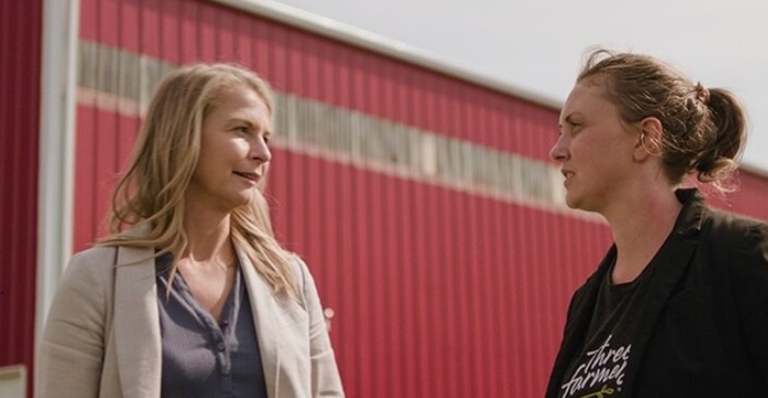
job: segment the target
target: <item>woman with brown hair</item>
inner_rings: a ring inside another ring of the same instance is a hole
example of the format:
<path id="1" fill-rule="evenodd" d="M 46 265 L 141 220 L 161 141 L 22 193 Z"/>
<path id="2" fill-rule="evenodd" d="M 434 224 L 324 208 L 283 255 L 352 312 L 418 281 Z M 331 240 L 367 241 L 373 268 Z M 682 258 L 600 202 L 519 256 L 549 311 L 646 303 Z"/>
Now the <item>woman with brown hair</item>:
<path id="1" fill-rule="evenodd" d="M 615 242 L 595 272 L 574 295 L 569 308 L 564 335 L 545 397 L 758 397 L 768 390 L 768 225 L 711 209 L 696 188 L 683 188 L 690 178 L 724 192 L 730 187 L 729 180 L 745 140 L 745 116 L 740 104 L 732 93 L 693 83 L 672 67 L 649 56 L 597 50 L 591 54 L 560 114 L 560 136 L 549 154 L 562 168 L 568 206 L 600 214 L 608 221 Z"/>

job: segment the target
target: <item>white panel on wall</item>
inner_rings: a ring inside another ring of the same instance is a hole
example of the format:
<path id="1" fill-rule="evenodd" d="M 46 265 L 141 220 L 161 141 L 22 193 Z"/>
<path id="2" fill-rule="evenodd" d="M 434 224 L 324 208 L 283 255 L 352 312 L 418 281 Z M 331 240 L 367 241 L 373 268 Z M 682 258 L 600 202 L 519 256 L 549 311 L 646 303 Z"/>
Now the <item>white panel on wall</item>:
<path id="1" fill-rule="evenodd" d="M 13 365 L 15 366 L 4 367 L 0 367 L 0 398 L 26 398 L 26 370 L 24 365 Z"/>

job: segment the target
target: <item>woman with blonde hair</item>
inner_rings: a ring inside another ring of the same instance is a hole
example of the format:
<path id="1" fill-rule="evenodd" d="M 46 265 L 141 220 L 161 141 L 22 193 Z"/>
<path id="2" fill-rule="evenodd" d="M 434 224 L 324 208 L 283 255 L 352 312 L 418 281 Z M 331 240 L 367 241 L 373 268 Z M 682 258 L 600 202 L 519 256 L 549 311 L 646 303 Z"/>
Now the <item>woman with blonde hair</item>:
<path id="1" fill-rule="evenodd" d="M 263 183 L 271 155 L 268 145 L 274 108 L 270 87 L 253 72 L 231 64 L 198 64 L 180 68 L 162 80 L 148 109 L 129 169 L 116 188 L 112 217 L 112 234 L 70 260 L 49 312 L 39 349 L 35 390 L 38 397 L 299 397 L 343 397 L 342 386 L 314 282 L 305 264 L 295 255 L 284 250 L 274 238 L 269 220 L 267 205 L 258 188 Z"/>

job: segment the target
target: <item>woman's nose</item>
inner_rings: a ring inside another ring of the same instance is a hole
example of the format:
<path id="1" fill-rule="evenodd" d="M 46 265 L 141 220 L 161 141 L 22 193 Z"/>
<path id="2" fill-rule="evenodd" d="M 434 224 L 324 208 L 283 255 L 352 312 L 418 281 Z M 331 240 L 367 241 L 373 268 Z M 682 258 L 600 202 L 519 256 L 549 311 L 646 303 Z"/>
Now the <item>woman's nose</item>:
<path id="1" fill-rule="evenodd" d="M 253 142 L 251 146 L 251 157 L 256 160 L 259 160 L 263 162 L 269 162 L 271 159 L 271 152 L 267 143 L 263 137 L 257 137 Z"/>
<path id="2" fill-rule="evenodd" d="M 549 155 L 550 159 L 557 162 L 562 162 L 568 159 L 568 151 L 563 141 L 564 141 L 561 135 L 550 150 Z"/>

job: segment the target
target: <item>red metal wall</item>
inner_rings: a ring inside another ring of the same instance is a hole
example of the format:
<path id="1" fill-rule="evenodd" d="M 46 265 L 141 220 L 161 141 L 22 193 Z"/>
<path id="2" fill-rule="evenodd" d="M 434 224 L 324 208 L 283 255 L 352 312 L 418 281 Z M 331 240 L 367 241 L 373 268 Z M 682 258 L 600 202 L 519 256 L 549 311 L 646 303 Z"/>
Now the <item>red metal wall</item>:
<path id="1" fill-rule="evenodd" d="M 269 184 L 277 202 L 277 225 L 287 242 L 310 261 L 326 304 L 337 310 L 332 331 L 349 396 L 366 397 L 458 397 L 463 396 L 518 397 L 541 396 L 556 349 L 568 299 L 594 262 L 610 240 L 606 229 L 597 224 L 427 184 L 419 183 L 287 152 L 278 152 Z"/>
<path id="2" fill-rule="evenodd" d="M 0 367 L 18 364 L 27 365 L 27 372 L 31 372 L 33 359 L 35 303 L 38 179 L 38 161 L 41 49 L 42 27 L 42 0 L 21 1 L 0 1 L 0 99 L 0 225 L 4 226 L 0 237 Z"/>
<path id="3" fill-rule="evenodd" d="M 716 193 L 710 193 L 708 196 L 710 203 L 726 210 L 740 213 L 764 220 L 768 220 L 768 206 L 766 206 L 768 193 L 768 176 L 746 171 L 742 171 L 738 176 L 738 187 L 736 192 L 723 196 Z"/>
<path id="4" fill-rule="evenodd" d="M 277 230 L 283 241 L 307 260 L 317 280 L 323 304 L 336 310 L 331 334 L 349 397 L 541 397 L 560 337 L 568 298 L 599 260 L 611 240 L 607 229 L 600 223 L 454 189 L 435 183 L 406 178 L 277 147 L 268 188 Z M 202 0 L 82 0 L 81 39 L 176 64 L 195 61 L 237 61 L 258 71 L 279 91 L 524 156 L 533 160 L 544 160 L 557 132 L 557 112 L 443 75 Z M 119 112 L 97 100 L 78 106 L 77 139 L 76 248 L 81 249 L 102 231 L 115 171 L 122 167 L 138 126 L 137 116 Z M 754 189 L 753 197 L 765 197 L 768 187 Z M 765 183 L 760 178 L 745 185 Z"/>

